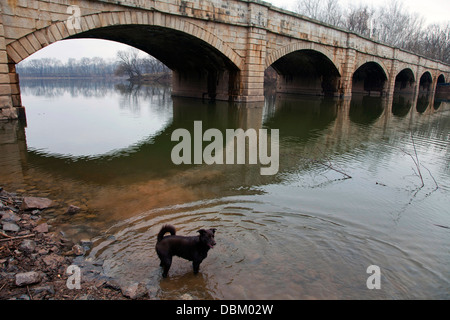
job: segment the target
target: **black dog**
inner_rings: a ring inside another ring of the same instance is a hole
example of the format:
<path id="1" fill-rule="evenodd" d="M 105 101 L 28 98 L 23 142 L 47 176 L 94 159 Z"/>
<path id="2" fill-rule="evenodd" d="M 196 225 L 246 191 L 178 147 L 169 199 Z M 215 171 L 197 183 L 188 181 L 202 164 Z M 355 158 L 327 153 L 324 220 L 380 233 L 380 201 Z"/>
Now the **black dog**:
<path id="1" fill-rule="evenodd" d="M 200 263 L 207 257 L 207 253 L 210 248 L 213 248 L 216 243 L 214 239 L 215 230 L 214 228 L 207 230 L 202 229 L 197 231 L 201 234 L 198 236 L 191 236 L 187 237 L 183 236 L 177 236 L 176 233 L 175 227 L 171 225 L 164 225 L 158 234 L 157 238 L 156 251 L 161 261 L 160 266 L 163 266 L 163 278 L 167 277 L 172 261 L 173 255 L 178 256 L 193 262 L 193 266 L 194 274 L 198 274 Z M 164 236 L 168 232 L 172 235 L 164 237 Z"/>

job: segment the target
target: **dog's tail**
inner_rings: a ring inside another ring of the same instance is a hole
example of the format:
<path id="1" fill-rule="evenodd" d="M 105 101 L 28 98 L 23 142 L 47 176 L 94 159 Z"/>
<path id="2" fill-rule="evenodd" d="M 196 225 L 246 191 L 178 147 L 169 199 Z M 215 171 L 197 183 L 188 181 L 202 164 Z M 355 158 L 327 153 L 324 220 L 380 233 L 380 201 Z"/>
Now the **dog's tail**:
<path id="1" fill-rule="evenodd" d="M 174 226 L 172 225 L 164 225 L 161 229 L 159 233 L 158 234 L 157 238 L 157 242 L 160 242 L 164 237 L 165 233 L 169 232 L 171 235 L 175 235 L 176 234 L 176 230 Z"/>

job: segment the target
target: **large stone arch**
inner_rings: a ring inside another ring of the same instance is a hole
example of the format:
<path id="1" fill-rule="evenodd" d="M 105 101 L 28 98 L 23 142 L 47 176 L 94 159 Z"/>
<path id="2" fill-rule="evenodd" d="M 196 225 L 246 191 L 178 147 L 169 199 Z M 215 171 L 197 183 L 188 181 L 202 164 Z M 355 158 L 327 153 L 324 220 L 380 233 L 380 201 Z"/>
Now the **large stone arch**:
<path id="1" fill-rule="evenodd" d="M 341 72 L 336 65 L 331 51 L 325 46 L 321 46 L 313 43 L 297 42 L 281 48 L 275 51 L 267 57 L 265 64 L 266 70 L 270 65 L 277 73 L 277 92 L 286 93 L 333 96 L 337 96 L 338 94 L 341 76 Z"/>
<path id="2" fill-rule="evenodd" d="M 374 92 L 378 92 L 381 95 L 385 95 L 387 92 L 389 80 L 389 74 L 386 67 L 379 59 L 364 59 L 356 64 L 353 72 L 352 79 L 352 93 L 359 93 L 368 94 L 372 95 Z"/>
<path id="3" fill-rule="evenodd" d="M 365 57 L 361 59 L 358 59 L 357 62 L 354 67 L 353 73 L 357 70 L 362 66 L 367 63 L 376 63 L 383 71 L 387 79 L 389 80 L 391 75 L 389 71 L 389 69 L 387 65 L 386 67 L 385 61 L 377 57 L 373 57 L 372 56 L 368 57 Z"/>
<path id="4" fill-rule="evenodd" d="M 97 38 L 117 41 L 133 46 L 146 52 L 165 63 L 173 70 L 172 85 L 172 94 L 178 96 L 224 100 L 232 100 L 239 96 L 241 92 L 240 72 L 244 64 L 243 59 L 226 43 L 211 32 L 198 26 L 182 17 L 175 17 L 157 12 L 122 12 L 109 12 L 86 15 L 80 17 L 80 29 L 69 28 L 66 22 L 60 21 L 26 35 L 7 45 L 7 53 L 12 63 L 17 63 L 46 46 L 63 39 L 80 38 Z M 151 45 L 155 38 L 158 33 L 160 41 L 157 45 Z M 171 35 L 166 44 L 163 39 L 166 35 Z"/>
<path id="5" fill-rule="evenodd" d="M 406 67 L 402 69 L 399 68 L 396 73 L 394 81 L 394 94 L 410 94 L 414 93 L 415 88 L 417 82 L 416 77 L 413 71 L 410 67 Z"/>
<path id="6" fill-rule="evenodd" d="M 341 76 L 342 70 L 341 62 L 334 53 L 335 53 L 335 49 L 331 47 L 323 45 L 318 44 L 313 42 L 303 41 L 292 43 L 275 50 L 270 53 L 266 55 L 265 66 L 266 70 L 270 66 L 276 61 L 284 56 L 297 51 L 306 50 L 310 50 L 319 52 L 325 56 L 333 63 L 335 67 L 338 71 Z"/>
<path id="7" fill-rule="evenodd" d="M 420 72 L 417 82 L 418 80 L 419 91 L 419 95 L 428 95 L 432 93 L 433 91 L 433 85 L 434 81 L 433 74 L 432 70 L 427 70 L 425 69 Z"/>
<path id="8" fill-rule="evenodd" d="M 227 44 L 215 35 L 207 30 L 181 18 L 177 19 L 158 12 L 136 12 L 136 14 L 132 14 L 128 11 L 123 11 L 119 12 L 109 12 L 86 15 L 80 17 L 80 23 L 81 29 L 71 29 L 67 28 L 66 22 L 60 21 L 54 23 L 44 28 L 37 30 L 10 43 L 6 47 L 8 55 L 14 63 L 18 63 L 32 54 L 45 47 L 57 41 L 75 36 L 80 33 L 92 30 L 106 27 L 126 25 L 156 26 L 171 29 L 191 35 L 203 41 L 220 52 L 230 60 L 237 68 L 241 69 L 244 64 L 243 59 Z"/>

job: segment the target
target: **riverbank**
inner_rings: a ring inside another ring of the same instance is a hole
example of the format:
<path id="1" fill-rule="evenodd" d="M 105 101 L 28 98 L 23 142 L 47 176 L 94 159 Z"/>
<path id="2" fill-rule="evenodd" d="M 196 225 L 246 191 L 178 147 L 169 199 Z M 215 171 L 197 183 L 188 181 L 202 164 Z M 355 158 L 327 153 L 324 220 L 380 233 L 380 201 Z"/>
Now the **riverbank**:
<path id="1" fill-rule="evenodd" d="M 8 192 L 0 188 L 0 292 L 0 300 L 113 300 L 145 297 L 145 292 L 138 292 L 132 288 L 122 288 L 109 279 L 81 277 L 80 289 L 70 289 L 73 277 L 69 278 L 75 273 L 66 271 L 77 260 L 77 264 L 83 264 L 83 257 L 92 244 L 89 240 L 80 241 L 80 243 L 74 243 L 61 232 L 47 223 L 41 213 L 53 206 L 53 201 L 47 198 L 29 197 Z M 74 211 L 77 207 L 69 207 L 67 212 Z"/>

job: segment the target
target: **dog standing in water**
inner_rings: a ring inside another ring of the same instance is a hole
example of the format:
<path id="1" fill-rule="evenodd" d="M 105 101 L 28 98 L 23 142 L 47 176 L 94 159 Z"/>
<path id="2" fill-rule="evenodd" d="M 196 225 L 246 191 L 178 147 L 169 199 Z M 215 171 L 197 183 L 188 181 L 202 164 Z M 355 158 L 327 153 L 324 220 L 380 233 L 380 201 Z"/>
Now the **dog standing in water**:
<path id="1" fill-rule="evenodd" d="M 163 267 L 163 278 L 167 277 L 172 261 L 172 256 L 178 256 L 193 262 L 194 275 L 198 273 L 200 264 L 207 256 L 207 252 L 216 245 L 214 238 L 216 229 L 214 228 L 208 230 L 202 229 L 198 230 L 199 236 L 180 236 L 176 235 L 175 227 L 171 225 L 164 225 L 158 234 L 157 239 L 157 243 L 155 248 L 159 258 L 161 261 L 160 266 Z M 168 231 L 171 235 L 169 236 L 164 236 Z"/>

